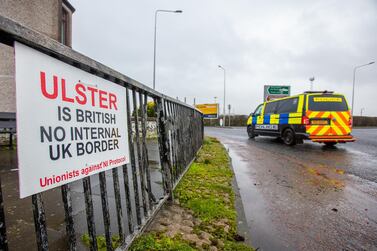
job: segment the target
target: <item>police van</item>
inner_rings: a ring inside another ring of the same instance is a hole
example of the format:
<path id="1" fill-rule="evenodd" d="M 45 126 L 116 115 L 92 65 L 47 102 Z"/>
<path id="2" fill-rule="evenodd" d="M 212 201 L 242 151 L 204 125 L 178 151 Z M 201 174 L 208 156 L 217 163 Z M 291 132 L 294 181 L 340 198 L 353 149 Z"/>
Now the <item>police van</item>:
<path id="1" fill-rule="evenodd" d="M 314 142 L 323 143 L 330 146 L 340 143 L 352 142 L 356 139 L 351 135 L 352 125 L 352 118 L 345 96 L 328 91 L 318 92 L 313 91 L 293 96 L 273 100 L 259 105 L 255 110 L 248 118 L 247 123 L 247 131 L 249 138 L 254 138 L 259 135 L 264 136 L 272 136 L 281 138 L 286 145 L 293 145 L 297 143 L 303 143 L 303 140 L 310 140 Z"/>

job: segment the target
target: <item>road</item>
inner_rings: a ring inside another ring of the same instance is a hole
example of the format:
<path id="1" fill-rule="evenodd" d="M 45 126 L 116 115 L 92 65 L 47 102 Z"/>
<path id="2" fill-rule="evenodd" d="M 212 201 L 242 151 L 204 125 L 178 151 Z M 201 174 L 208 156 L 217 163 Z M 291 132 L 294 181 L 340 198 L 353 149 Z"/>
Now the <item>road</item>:
<path id="1" fill-rule="evenodd" d="M 265 137 L 258 137 L 254 140 L 247 139 L 246 128 L 225 128 L 205 128 L 206 135 L 217 137 L 229 150 L 232 160 L 244 207 L 253 246 L 261 250 L 377 250 L 377 129 L 354 129 L 353 134 L 359 139 L 353 143 L 341 144 L 331 148 L 316 143 L 306 142 L 302 145 L 290 147 L 273 138 Z"/>

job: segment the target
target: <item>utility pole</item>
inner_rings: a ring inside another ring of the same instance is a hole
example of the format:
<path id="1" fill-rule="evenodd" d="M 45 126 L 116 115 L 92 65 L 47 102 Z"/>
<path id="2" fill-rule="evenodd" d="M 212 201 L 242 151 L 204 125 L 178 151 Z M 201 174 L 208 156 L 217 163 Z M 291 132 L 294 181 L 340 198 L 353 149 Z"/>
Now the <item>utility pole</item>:
<path id="1" fill-rule="evenodd" d="M 217 96 L 214 97 L 214 102 L 217 106 L 217 120 L 219 121 L 220 120 L 219 115 L 219 105 L 217 103 Z M 216 126 L 216 123 L 215 124 Z"/>
<path id="2" fill-rule="evenodd" d="M 225 68 L 220 65 L 217 66 L 222 69 L 224 73 L 224 98 L 223 102 L 224 100 L 223 107 L 223 117 L 224 121 L 223 125 L 226 126 L 226 107 L 225 109 L 226 105 L 226 72 Z"/>
<path id="3" fill-rule="evenodd" d="M 230 116 L 231 106 L 232 105 L 228 104 L 228 118 L 229 124 L 228 124 L 230 128 L 231 124 L 231 117 Z"/>
<path id="4" fill-rule="evenodd" d="M 155 89 L 155 85 L 156 65 L 156 52 L 157 34 L 157 17 L 158 13 L 162 12 L 169 13 L 181 13 L 184 11 L 180 10 L 156 10 L 155 13 L 154 38 L 154 49 L 153 66 L 153 89 Z"/>
<path id="5" fill-rule="evenodd" d="M 356 74 L 356 70 L 359 68 L 370 65 L 375 63 L 376 62 L 371 62 L 366 64 L 365 64 L 354 67 L 353 74 L 353 82 L 352 97 L 352 117 L 354 113 L 354 94 L 355 86 Z"/>

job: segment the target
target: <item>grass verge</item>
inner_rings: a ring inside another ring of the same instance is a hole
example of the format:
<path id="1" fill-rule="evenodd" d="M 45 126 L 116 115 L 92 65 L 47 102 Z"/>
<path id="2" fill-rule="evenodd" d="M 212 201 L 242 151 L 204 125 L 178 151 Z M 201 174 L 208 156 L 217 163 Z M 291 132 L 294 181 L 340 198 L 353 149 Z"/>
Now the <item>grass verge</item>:
<path id="1" fill-rule="evenodd" d="M 199 152 L 195 160 L 177 187 L 174 192 L 175 199 L 179 201 L 180 206 L 190 210 L 196 218 L 200 220 L 200 224 L 194 225 L 194 233 L 204 232 L 211 234 L 211 245 L 218 248 L 215 250 L 236 251 L 252 251 L 252 248 L 239 241 L 243 238 L 237 235 L 236 212 L 234 203 L 235 197 L 232 186 L 233 173 L 230 166 L 230 161 L 226 150 L 220 142 L 216 138 L 205 137 L 202 149 Z M 185 240 L 179 235 L 170 238 L 162 233 L 154 233 L 152 232 L 139 237 L 129 249 L 133 251 L 150 250 L 169 250 L 173 251 L 200 250 L 210 250 L 210 245 L 200 247 L 200 248 Z"/>

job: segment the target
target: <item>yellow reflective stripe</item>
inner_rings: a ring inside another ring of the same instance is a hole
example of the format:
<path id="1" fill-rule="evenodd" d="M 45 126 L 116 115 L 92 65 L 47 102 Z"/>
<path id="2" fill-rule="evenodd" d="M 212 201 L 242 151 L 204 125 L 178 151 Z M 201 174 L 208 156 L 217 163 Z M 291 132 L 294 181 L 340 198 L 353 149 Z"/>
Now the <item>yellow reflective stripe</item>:
<path id="1" fill-rule="evenodd" d="M 262 109 L 261 112 L 262 117 L 264 115 L 264 111 L 265 109 L 266 103 L 263 103 Z"/>
<path id="2" fill-rule="evenodd" d="M 312 127 L 311 125 L 309 129 L 307 129 L 307 133 L 311 134 L 311 133 L 319 127 L 318 125 L 313 125 Z"/>
<path id="3" fill-rule="evenodd" d="M 342 119 L 335 111 L 333 114 L 333 115 L 336 119 L 337 121 L 342 127 L 346 132 L 347 134 L 351 132 L 351 130 L 348 124 L 348 120 L 347 122 L 343 120 Z M 346 118 L 348 115 L 347 113 Z M 336 127 L 336 125 L 333 126 Z"/>
<path id="4" fill-rule="evenodd" d="M 263 124 L 263 116 L 258 116 L 257 119 L 257 124 Z"/>
<path id="5" fill-rule="evenodd" d="M 341 112 L 348 121 L 350 119 L 350 115 L 349 112 Z"/>
<path id="6" fill-rule="evenodd" d="M 252 118 L 250 115 L 247 121 L 247 125 L 251 125 L 252 123 Z"/>
<path id="7" fill-rule="evenodd" d="M 298 117 L 294 118 L 289 118 L 288 120 L 288 124 L 301 124 L 301 117 Z"/>
<path id="8" fill-rule="evenodd" d="M 302 113 L 300 112 L 296 112 L 298 113 L 289 113 L 289 117 L 302 117 Z"/>
<path id="9" fill-rule="evenodd" d="M 330 126 L 324 126 L 323 129 L 320 130 L 320 131 L 317 135 L 321 136 L 325 134 L 330 128 Z"/>
<path id="10" fill-rule="evenodd" d="M 333 131 L 337 134 L 335 135 L 343 135 L 342 131 L 336 126 L 334 125 L 332 125 L 332 127 Z"/>
<path id="11" fill-rule="evenodd" d="M 332 114 L 333 118 L 334 116 L 336 120 L 341 126 L 346 127 L 347 127 L 347 126 L 343 120 L 339 116 L 336 112 L 333 112 Z"/>
<path id="12" fill-rule="evenodd" d="M 271 114 L 271 116 L 270 117 L 274 119 L 279 119 L 280 115 L 281 114 Z"/>
<path id="13" fill-rule="evenodd" d="M 270 124 L 279 124 L 279 119 L 280 115 L 278 114 L 271 114 L 270 117 Z"/>
<path id="14" fill-rule="evenodd" d="M 299 98 L 297 109 L 297 112 L 302 112 L 303 108 L 304 99 L 304 95 L 300 95 Z"/>
<path id="15" fill-rule="evenodd" d="M 309 118 L 313 118 L 317 116 L 315 115 L 318 115 L 319 112 L 312 112 L 311 114 L 310 112 Z"/>

